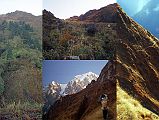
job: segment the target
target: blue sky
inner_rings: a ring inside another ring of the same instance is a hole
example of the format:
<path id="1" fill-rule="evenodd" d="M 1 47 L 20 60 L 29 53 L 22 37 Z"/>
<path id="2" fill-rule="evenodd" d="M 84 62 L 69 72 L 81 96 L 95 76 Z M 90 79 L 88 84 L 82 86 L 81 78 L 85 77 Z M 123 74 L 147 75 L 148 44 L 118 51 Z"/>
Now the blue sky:
<path id="1" fill-rule="evenodd" d="M 151 0 L 117 0 L 117 3 L 121 4 L 120 5 L 127 14 L 132 17 L 134 15 L 141 10 L 144 6 L 145 5 L 147 5 L 145 4 Z"/>
<path id="2" fill-rule="evenodd" d="M 53 81 L 53 80 L 60 83 L 66 83 L 74 78 L 74 76 L 88 72 L 92 72 L 97 74 L 99 75 L 103 67 L 106 65 L 107 61 L 105 60 L 86 60 L 88 61 L 84 60 L 77 61 L 73 60 L 44 60 L 43 63 L 43 84 L 44 86 L 49 85 L 47 84 Z"/>
<path id="3" fill-rule="evenodd" d="M 149 0 L 1 0 L 0 5 L 0 14 L 4 14 L 18 10 L 27 12 L 31 13 L 35 15 L 41 15 L 43 9 L 46 9 L 52 12 L 57 17 L 64 19 L 71 17 L 71 16 L 84 14 L 86 12 L 92 9 L 98 9 L 109 4 L 116 3 L 117 1 L 128 14 L 129 16 L 133 16 L 135 13 L 139 12 L 148 1 L 151 1 Z M 158 9 L 157 7 L 156 9 Z"/>
<path id="4" fill-rule="evenodd" d="M 88 11 L 94 9 L 98 9 L 112 3 L 114 3 L 117 1 L 115 0 L 44 0 L 43 3 L 43 9 L 45 9 L 51 11 L 55 16 L 59 18 L 64 19 L 77 15 L 79 16 L 79 15 L 83 14 Z"/>
<path id="5" fill-rule="evenodd" d="M 42 0 L 0 0 L 0 14 L 4 14 L 16 11 L 17 10 L 23 11 L 34 14 L 35 15 L 42 15 Z"/>

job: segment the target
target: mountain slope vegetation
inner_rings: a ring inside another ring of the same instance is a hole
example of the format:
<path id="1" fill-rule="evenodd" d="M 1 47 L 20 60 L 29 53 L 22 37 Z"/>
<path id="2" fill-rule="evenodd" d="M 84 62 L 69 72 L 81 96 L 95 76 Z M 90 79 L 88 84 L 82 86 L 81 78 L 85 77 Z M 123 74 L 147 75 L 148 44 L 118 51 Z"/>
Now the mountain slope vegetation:
<path id="1" fill-rule="evenodd" d="M 85 15 L 77 17 L 73 17 L 69 19 L 65 20 L 61 20 L 61 19 L 55 17 L 52 13 L 47 11 L 48 10 L 43 10 L 43 51 L 44 59 L 96 59 L 112 59 L 114 56 L 114 50 L 112 46 L 112 41 L 117 38 L 116 34 L 114 30 L 116 26 L 115 22 L 110 22 L 110 20 L 106 18 L 105 17 L 105 22 L 101 21 L 95 22 L 87 20 L 85 16 L 90 13 L 86 13 Z M 71 56 L 78 56 L 78 58 L 71 58 Z M 95 14 L 98 12 L 94 10 Z"/>
<path id="2" fill-rule="evenodd" d="M 159 112 L 159 95 L 158 91 L 159 81 L 159 63 L 158 65 L 159 57 L 159 44 L 158 39 L 128 16 L 126 14 L 119 5 L 115 3 L 116 4 L 109 5 L 104 8 L 105 12 L 101 12 L 102 9 L 97 10 L 99 14 L 94 14 L 94 11 L 90 12 L 88 19 L 84 20 L 91 20 L 97 22 L 102 14 L 112 12 L 113 15 L 111 20 L 117 24 L 115 28 L 117 39 L 112 40 L 113 46 L 115 49 L 115 58 L 113 61 L 109 61 L 107 65 L 103 69 L 97 81 L 89 85 L 84 89 L 78 93 L 68 96 L 66 96 L 52 105 L 49 111 L 47 116 L 49 120 L 54 120 L 65 119 L 74 120 L 78 118 L 78 120 L 83 120 L 95 117 L 96 120 L 101 119 L 101 114 L 99 110 L 100 104 L 97 104 L 96 98 L 103 93 L 107 93 L 110 100 L 109 106 L 111 112 L 109 113 L 111 117 L 108 119 L 116 119 L 116 117 L 120 119 L 127 120 L 131 119 L 134 120 L 138 119 L 142 120 L 147 119 L 158 119 Z M 127 111 L 131 111 L 132 115 L 127 113 Z M 89 18 L 98 18 L 94 20 Z M 85 95 L 89 95 L 85 99 Z M 132 113 L 131 109 L 135 109 Z M 128 98 L 129 101 L 124 100 Z M 77 17 L 73 18 L 78 20 Z M 117 92 L 117 99 L 116 96 L 116 90 Z M 107 9 L 111 7 L 113 9 Z M 96 89 L 98 91 L 96 94 Z M 114 16 L 116 16 L 114 20 Z M 116 110 L 117 105 L 117 112 Z"/>
<path id="3" fill-rule="evenodd" d="M 120 38 L 116 43 L 118 47 L 117 47 L 116 51 L 117 69 L 116 67 L 117 75 L 117 79 L 121 88 L 126 91 L 136 99 L 145 107 L 151 111 L 157 114 L 159 114 L 159 95 L 157 91 L 159 84 L 159 66 L 158 62 L 159 58 L 159 44 L 158 39 L 154 36 L 148 31 L 138 24 L 132 19 L 125 14 L 119 6 L 117 6 L 118 18 L 118 27 L 117 32 L 120 37 Z"/>
<path id="4" fill-rule="evenodd" d="M 34 106 L 40 113 L 41 111 L 42 97 L 42 93 L 41 70 L 41 61 L 42 57 L 41 50 L 42 50 L 41 45 L 41 36 L 38 31 L 40 31 L 39 29 L 35 28 L 30 24 L 29 24 L 24 21 L 20 21 L 17 17 L 21 12 L 16 16 L 14 16 L 14 12 L 9 15 L 9 16 L 13 16 L 11 17 L 6 17 L 8 14 L 6 15 L 0 15 L 0 104 L 1 104 L 0 108 L 0 112 L 2 115 L 2 119 L 4 119 L 5 115 L 5 114 L 9 114 L 7 119 L 9 119 L 14 116 L 16 112 L 19 112 L 17 116 L 22 117 L 23 110 L 28 110 L 28 111 L 32 109 L 34 110 Z M 18 108 L 16 110 L 12 110 L 12 107 Z M 19 108 L 18 106 L 23 106 L 23 108 Z M 14 20 L 11 18 L 13 17 L 15 18 Z M 26 15 L 24 11 L 24 16 Z M 40 106 L 37 108 L 38 104 Z M 4 17 L 5 16 L 5 20 L 4 19 L 3 21 Z M 33 106 L 31 107 L 28 106 Z"/>
<path id="5" fill-rule="evenodd" d="M 141 105 L 139 101 L 136 100 L 126 92 L 123 90 L 118 86 L 117 87 L 117 114 L 118 112 L 117 120 L 141 120 L 145 119 L 152 120 L 158 120 L 159 118 L 159 116 L 158 116 Z"/>

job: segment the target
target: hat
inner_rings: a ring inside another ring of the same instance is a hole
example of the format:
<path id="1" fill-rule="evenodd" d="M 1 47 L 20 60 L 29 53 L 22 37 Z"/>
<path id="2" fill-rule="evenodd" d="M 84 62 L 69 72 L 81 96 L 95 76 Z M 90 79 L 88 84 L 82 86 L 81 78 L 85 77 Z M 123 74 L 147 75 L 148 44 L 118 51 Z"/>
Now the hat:
<path id="1" fill-rule="evenodd" d="M 101 100 L 107 100 L 108 98 L 107 94 L 102 94 L 101 96 Z"/>

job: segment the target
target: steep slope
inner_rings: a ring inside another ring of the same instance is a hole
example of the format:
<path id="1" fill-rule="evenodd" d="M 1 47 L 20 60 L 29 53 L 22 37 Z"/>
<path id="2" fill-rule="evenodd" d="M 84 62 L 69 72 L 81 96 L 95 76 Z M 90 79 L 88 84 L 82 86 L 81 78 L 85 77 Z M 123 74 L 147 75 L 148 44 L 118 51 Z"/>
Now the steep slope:
<path id="1" fill-rule="evenodd" d="M 98 79 L 90 84 L 84 89 L 78 93 L 76 94 L 68 95 L 63 97 L 54 104 L 50 109 L 47 116 L 46 116 L 48 120 L 60 120 L 64 119 L 69 120 L 86 120 L 95 115 L 97 119 L 96 120 L 101 119 L 102 117 L 102 112 L 100 103 L 98 101 L 100 95 L 104 93 L 107 93 L 110 101 L 108 105 L 110 109 L 110 111 L 109 118 L 115 120 L 116 116 L 116 83 L 113 77 L 113 74 L 115 74 L 115 68 L 113 64 L 113 61 L 111 61 L 104 67 Z M 91 113 L 94 111 L 92 110 L 96 111 L 96 115 Z"/>
<path id="2" fill-rule="evenodd" d="M 150 120 L 158 120 L 159 118 L 159 116 L 158 116 L 149 110 L 145 108 L 141 105 L 139 101 L 136 100 L 127 93 L 124 91 L 118 86 L 117 89 L 117 114 L 118 112 L 117 120 L 143 120 L 143 119 Z"/>
<path id="3" fill-rule="evenodd" d="M 80 21 L 91 22 L 95 22 L 96 24 L 96 22 L 100 23 L 98 22 L 112 23 L 116 23 L 116 10 L 115 10 L 113 5 L 110 6 L 109 4 L 109 6 L 101 8 L 97 10 L 96 9 L 92 10 L 89 11 L 84 14 L 83 14 L 78 17 L 79 16 L 73 17 L 72 16 L 70 20 L 72 21 L 76 20 L 74 21 Z"/>
<path id="4" fill-rule="evenodd" d="M 52 13 L 45 10 L 43 12 L 43 51 L 44 59 L 80 59 L 84 60 L 86 59 L 90 60 L 99 59 L 97 60 L 113 59 L 114 55 L 114 50 L 112 46 L 112 41 L 117 38 L 115 30 L 114 30 L 116 26 L 115 19 L 115 14 L 111 14 L 111 11 L 113 11 L 113 7 L 109 6 L 108 8 L 104 8 L 97 10 L 91 11 L 83 15 L 70 18 L 70 19 L 64 20 L 60 20 L 60 19 L 55 17 Z M 101 14 L 105 14 L 103 15 L 101 17 Z M 103 11 L 107 11 L 106 13 Z"/>
<path id="5" fill-rule="evenodd" d="M 46 113 L 51 105 L 52 105 L 59 99 L 63 96 L 68 95 L 74 94 L 79 92 L 85 88 L 86 88 L 87 85 L 91 83 L 91 81 L 95 80 L 96 81 L 98 77 L 99 76 L 94 73 L 90 72 L 86 73 L 80 75 L 76 75 L 75 78 L 70 81 L 66 84 L 60 84 L 54 81 L 47 86 L 44 90 L 43 95 L 44 95 L 44 99 L 45 103 L 43 109 L 43 114 L 47 114 Z"/>
<path id="6" fill-rule="evenodd" d="M 158 91 L 159 87 L 159 63 L 158 65 L 159 57 L 159 44 L 158 39 L 153 36 L 150 32 L 146 30 L 134 21 L 123 12 L 119 5 L 117 5 L 117 11 L 118 15 L 117 20 L 118 22 L 117 33 L 120 39 L 116 42 L 116 59 L 117 63 L 116 70 L 117 74 L 116 77 L 119 83 L 119 86 L 129 94 L 135 98 L 145 107 L 153 112 L 157 114 L 159 114 L 159 95 Z"/>
<path id="7" fill-rule="evenodd" d="M 48 86 L 44 91 L 44 98 L 47 104 L 52 105 L 56 100 L 60 98 L 61 94 L 60 95 L 62 88 L 61 90 L 61 85 L 58 83 L 54 81 L 51 81 L 53 82 L 48 85 Z"/>
<path id="8" fill-rule="evenodd" d="M 18 11 L 4 15 L 0 15 L 0 47 L 1 51 L 0 60 L 0 113 L 0 119 L 22 119 L 24 114 L 28 115 L 33 119 L 41 119 L 41 106 L 43 101 L 42 97 L 42 93 L 41 70 L 41 60 L 42 56 L 41 51 L 41 26 L 39 21 L 40 17 L 38 18 L 28 13 Z M 34 24 L 35 20 L 38 24 Z"/>
<path id="9" fill-rule="evenodd" d="M 39 104 L 42 100 L 42 93 L 38 91 L 41 91 L 41 75 L 40 70 L 34 67 L 32 67 L 34 66 L 27 61 L 29 60 L 18 59 L 20 60 L 14 61 L 10 61 L 7 65 L 5 71 L 4 75 L 3 73 L 3 78 L 5 82 L 5 90 L 4 94 L 6 101 L 6 103 L 10 103 L 13 101 L 17 102 L 20 101 L 22 102 L 27 101 L 38 102 Z"/>
<path id="10" fill-rule="evenodd" d="M 101 114 L 99 111 L 100 104 L 97 104 L 97 100 L 99 96 L 103 93 L 107 93 L 110 100 L 109 106 L 114 112 L 116 109 L 116 85 L 116 81 L 118 84 L 118 94 L 121 88 L 126 94 L 137 102 L 142 109 L 150 113 L 151 112 L 156 114 L 154 118 L 157 118 L 159 114 L 159 95 L 158 91 L 159 87 L 159 63 L 158 65 L 159 57 L 159 43 L 157 38 L 153 36 L 150 32 L 146 30 L 129 17 L 122 11 L 121 7 L 117 4 L 112 5 L 108 5 L 114 9 L 113 13 L 116 17 L 115 22 L 117 23 L 117 27 L 114 30 L 116 31 L 118 38 L 113 41 L 113 46 L 116 50 L 116 56 L 115 61 L 110 61 L 103 69 L 97 81 L 89 85 L 82 91 L 76 94 L 70 95 L 63 97 L 54 104 L 49 111 L 47 116 L 49 120 L 58 120 L 62 119 L 71 120 L 82 120 L 89 119 L 94 117 L 98 119 L 95 120 L 101 119 Z M 139 114 L 137 110 L 134 114 L 139 117 L 138 118 L 142 120 L 147 119 L 145 115 Z M 123 104 L 124 108 L 124 111 L 127 111 L 126 106 L 129 104 L 125 101 Z M 110 115 L 114 114 L 112 119 L 116 119 L 115 112 L 113 114 L 111 111 Z M 120 112 L 116 114 L 119 118 L 121 116 Z M 149 118 L 154 116 L 148 116 Z M 117 97 L 119 97 L 119 93 Z"/>

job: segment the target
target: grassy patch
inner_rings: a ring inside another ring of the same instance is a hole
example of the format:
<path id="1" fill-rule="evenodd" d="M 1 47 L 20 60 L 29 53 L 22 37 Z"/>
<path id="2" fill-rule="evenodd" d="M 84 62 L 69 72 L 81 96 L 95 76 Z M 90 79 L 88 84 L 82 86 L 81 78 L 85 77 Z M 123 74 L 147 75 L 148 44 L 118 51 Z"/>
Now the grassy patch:
<path id="1" fill-rule="evenodd" d="M 142 106 L 139 101 L 135 100 L 134 98 L 129 95 L 123 90 L 118 86 L 117 89 L 117 119 L 120 120 L 159 120 L 159 116 L 158 116 Z"/>

